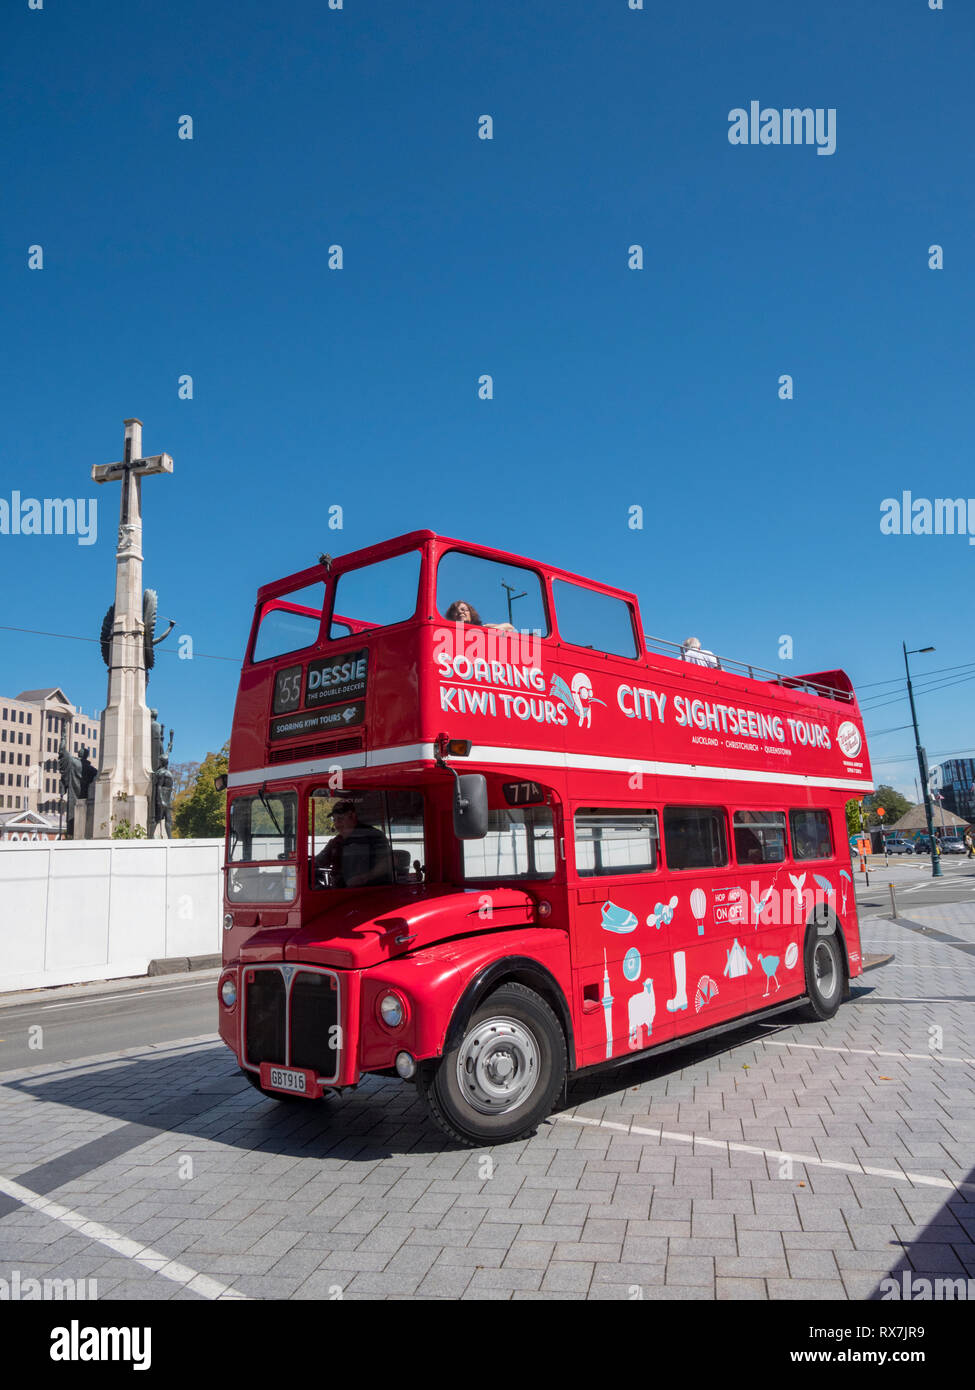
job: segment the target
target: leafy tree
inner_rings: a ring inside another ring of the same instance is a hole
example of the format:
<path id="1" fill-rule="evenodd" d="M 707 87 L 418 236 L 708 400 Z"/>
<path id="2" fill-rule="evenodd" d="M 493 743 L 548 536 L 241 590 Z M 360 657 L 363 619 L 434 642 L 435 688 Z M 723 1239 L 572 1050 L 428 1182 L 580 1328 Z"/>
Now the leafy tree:
<path id="1" fill-rule="evenodd" d="M 855 799 L 847 802 L 845 809 L 847 828 L 849 835 L 859 834 L 861 827 L 861 819 L 860 802 Z M 864 813 L 864 824 L 866 824 L 866 816 Z"/>
<path id="2" fill-rule="evenodd" d="M 173 802 L 184 791 L 193 786 L 200 769 L 202 763 L 193 761 L 170 763 L 169 770 L 173 777 Z"/>
<path id="3" fill-rule="evenodd" d="M 866 796 L 863 801 L 864 818 L 866 825 L 875 826 L 882 824 L 888 827 L 900 819 L 915 804 L 888 785 L 882 784 L 872 793 Z M 875 813 L 878 806 L 884 807 L 885 815 L 881 818 Z"/>
<path id="4" fill-rule="evenodd" d="M 198 769 L 192 786 L 185 789 L 173 801 L 173 818 L 174 836 L 181 838 L 221 838 L 225 832 L 226 810 L 226 793 L 216 790 L 215 777 L 228 771 L 229 740 L 218 753 L 208 753 Z"/>

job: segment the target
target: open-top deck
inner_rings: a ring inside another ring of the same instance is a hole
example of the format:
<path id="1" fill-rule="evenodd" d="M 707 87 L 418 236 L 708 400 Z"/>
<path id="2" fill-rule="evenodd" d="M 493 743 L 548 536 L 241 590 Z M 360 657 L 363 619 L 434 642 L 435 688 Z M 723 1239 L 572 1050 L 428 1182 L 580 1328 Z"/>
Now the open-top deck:
<path id="1" fill-rule="evenodd" d="M 637 596 L 548 565 L 420 530 L 315 566 L 261 587 L 241 679 L 230 754 L 231 787 L 323 775 L 339 766 L 365 783 L 432 770 L 439 736 L 472 740 L 469 770 L 524 769 L 524 775 L 544 776 L 570 767 L 629 777 L 695 776 L 713 781 L 819 787 L 861 796 L 873 788 L 860 714 L 850 681 L 841 670 L 790 677 L 718 656 L 713 665 L 687 659 L 681 647 L 644 635 Z M 457 621 L 453 604 L 468 603 L 477 621 Z"/>

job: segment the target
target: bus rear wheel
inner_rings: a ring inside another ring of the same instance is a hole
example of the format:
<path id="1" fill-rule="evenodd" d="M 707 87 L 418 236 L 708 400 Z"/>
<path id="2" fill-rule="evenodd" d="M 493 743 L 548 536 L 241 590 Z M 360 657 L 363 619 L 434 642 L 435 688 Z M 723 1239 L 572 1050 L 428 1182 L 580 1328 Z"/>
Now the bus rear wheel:
<path id="1" fill-rule="evenodd" d="M 420 1069 L 418 1086 L 436 1123 L 450 1136 L 469 1146 L 513 1140 L 531 1134 L 548 1114 L 564 1082 L 567 1064 L 565 1040 L 559 1021 L 547 1003 L 534 991 L 514 981 L 499 987 L 477 1007 L 457 1044 L 439 1058 Z"/>
<path id="2" fill-rule="evenodd" d="M 809 1002 L 803 1012 L 805 1017 L 814 1021 L 824 1021 L 834 1016 L 838 1009 L 843 995 L 844 976 L 843 957 L 838 932 L 834 930 L 830 935 L 820 935 L 813 929 L 808 935 L 804 954 L 806 991 Z"/>

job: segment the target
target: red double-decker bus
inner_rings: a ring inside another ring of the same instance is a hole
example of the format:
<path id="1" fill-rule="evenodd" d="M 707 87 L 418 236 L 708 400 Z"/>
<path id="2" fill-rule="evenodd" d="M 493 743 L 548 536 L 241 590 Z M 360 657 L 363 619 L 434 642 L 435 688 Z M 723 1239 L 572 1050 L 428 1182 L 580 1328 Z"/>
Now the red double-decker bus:
<path id="1" fill-rule="evenodd" d="M 223 970 L 219 983 L 221 1034 L 251 1082 L 270 1097 L 312 1099 L 376 1073 L 415 1081 L 441 1127 L 467 1144 L 500 1141 L 528 1134 L 550 1111 L 569 1074 L 622 1062 L 798 1005 L 819 1020 L 832 1016 L 862 965 L 844 805 L 873 788 L 860 715 L 850 682 L 841 670 L 786 677 L 646 636 L 635 596 L 547 565 L 421 531 L 313 567 L 260 589 L 239 688 L 230 749 Z"/>

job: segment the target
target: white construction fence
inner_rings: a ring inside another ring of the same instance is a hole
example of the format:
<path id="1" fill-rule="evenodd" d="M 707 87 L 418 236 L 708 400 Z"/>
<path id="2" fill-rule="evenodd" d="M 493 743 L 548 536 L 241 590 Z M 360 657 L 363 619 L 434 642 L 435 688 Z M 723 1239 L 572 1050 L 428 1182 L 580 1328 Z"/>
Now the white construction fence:
<path id="1" fill-rule="evenodd" d="M 221 952 L 223 839 L 198 840 L 17 842 L 0 844 L 0 993 L 28 989 L 145 974 L 152 959 L 214 955 Z"/>

